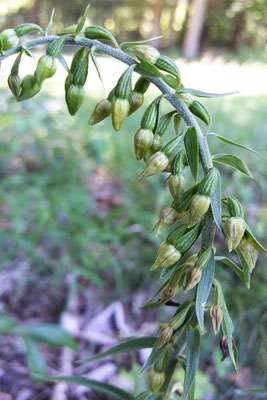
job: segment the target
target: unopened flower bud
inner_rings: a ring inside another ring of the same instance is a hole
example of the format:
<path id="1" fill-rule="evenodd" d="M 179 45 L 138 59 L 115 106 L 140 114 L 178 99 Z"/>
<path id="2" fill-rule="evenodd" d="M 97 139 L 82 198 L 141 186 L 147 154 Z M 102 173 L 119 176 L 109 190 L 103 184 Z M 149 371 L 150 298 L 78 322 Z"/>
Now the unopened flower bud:
<path id="1" fill-rule="evenodd" d="M 148 151 L 153 141 L 153 134 L 152 130 L 148 129 L 144 129 L 140 128 L 136 133 L 134 137 L 134 142 L 135 156 L 138 161 L 142 159 Z"/>
<path id="2" fill-rule="evenodd" d="M 163 345 L 171 340 L 173 333 L 173 328 L 168 324 L 160 328 L 159 339 L 156 350 L 160 349 Z"/>
<path id="3" fill-rule="evenodd" d="M 168 180 L 168 184 L 169 190 L 172 196 L 176 201 L 179 204 L 181 201 L 181 195 L 184 189 L 185 184 L 185 180 L 182 174 L 171 174 Z"/>
<path id="4" fill-rule="evenodd" d="M 13 95 L 17 98 L 19 96 L 20 90 L 20 86 L 21 82 L 20 78 L 18 74 L 13 74 L 11 73 L 8 78 L 8 85 Z"/>
<path id="5" fill-rule="evenodd" d="M 165 242 L 163 242 L 157 254 L 156 260 L 150 270 L 152 271 L 159 268 L 165 268 L 170 266 L 179 260 L 181 256 L 181 253 L 172 245 Z"/>
<path id="6" fill-rule="evenodd" d="M 20 94 L 18 98 L 18 101 L 22 101 L 30 98 L 34 96 L 40 91 L 41 87 L 38 83 L 35 76 L 29 74 L 24 77 L 21 83 L 21 90 Z"/>
<path id="7" fill-rule="evenodd" d="M 189 205 L 189 220 L 188 227 L 191 227 L 195 225 L 204 215 L 208 210 L 210 205 L 210 198 L 204 195 L 196 194 L 192 197 L 192 198 Z"/>
<path id="8" fill-rule="evenodd" d="M 141 61 L 144 60 L 148 61 L 152 63 L 156 63 L 157 60 L 160 55 L 159 51 L 155 48 L 153 46 L 147 45 L 136 45 L 138 46 L 133 46 L 130 51 Z"/>
<path id="9" fill-rule="evenodd" d="M 165 207 L 161 212 L 159 220 L 154 227 L 152 231 L 153 231 L 156 237 L 165 230 L 174 224 L 179 220 L 179 214 L 174 208 L 170 207 Z"/>
<path id="10" fill-rule="evenodd" d="M 129 112 L 130 106 L 128 99 L 118 98 L 114 98 L 112 104 L 112 121 L 113 127 L 116 132 L 119 131 L 124 122 L 127 117 Z"/>
<path id="11" fill-rule="evenodd" d="M 145 167 L 144 171 L 140 174 L 139 179 L 145 177 L 151 176 L 163 171 L 165 169 L 169 162 L 169 160 L 165 153 L 164 153 L 160 151 L 151 156 L 148 160 Z"/>
<path id="12" fill-rule="evenodd" d="M 245 232 L 246 227 L 245 224 L 245 220 L 241 217 L 232 217 L 228 219 L 227 219 L 225 223 L 224 230 L 225 235 L 227 244 L 229 251 L 230 252 L 235 249 L 236 249 L 240 242 Z"/>
<path id="13" fill-rule="evenodd" d="M 151 390 L 152 394 L 157 393 L 158 393 L 163 384 L 165 380 L 165 372 L 162 371 L 162 372 L 157 371 L 152 367 L 148 373 L 150 390 Z"/>
<path id="14" fill-rule="evenodd" d="M 239 249 L 242 255 L 246 261 L 249 267 L 250 272 L 252 272 L 255 266 L 258 256 L 259 248 L 255 243 L 251 237 L 247 235 L 248 236 L 243 237 L 239 245 Z"/>
<path id="15" fill-rule="evenodd" d="M 209 260 L 213 251 L 211 246 L 204 251 L 201 252 L 196 263 L 195 267 L 201 269 L 201 270 L 205 267 Z"/>
<path id="16" fill-rule="evenodd" d="M 108 99 L 104 99 L 102 100 L 96 104 L 94 111 L 92 113 L 88 122 L 89 125 L 94 125 L 100 122 L 110 115 L 111 113 L 111 109 L 112 103 Z"/>
<path id="17" fill-rule="evenodd" d="M 132 97 L 130 106 L 129 115 L 133 114 L 136 111 L 143 105 L 144 99 L 144 95 L 141 93 L 134 91 L 132 93 Z"/>
<path id="18" fill-rule="evenodd" d="M 160 304 L 162 306 L 167 302 L 177 295 L 179 292 L 179 287 L 176 283 L 176 285 L 174 285 L 170 283 L 166 285 L 162 292 Z"/>
<path id="19" fill-rule="evenodd" d="M 184 287 L 184 291 L 186 292 L 190 290 L 198 284 L 201 278 L 202 274 L 202 270 L 198 268 L 192 267 L 187 273 L 185 279 Z"/>
<path id="20" fill-rule="evenodd" d="M 82 104 L 84 97 L 84 88 L 79 85 L 71 84 L 66 93 L 66 101 L 69 113 L 73 115 L 78 111 Z"/>
<path id="21" fill-rule="evenodd" d="M 7 29 L 3 31 L 2 31 L 0 35 L 2 44 L 2 50 L 7 50 L 17 46 L 19 43 L 19 39 L 14 29 Z"/>
<path id="22" fill-rule="evenodd" d="M 173 329 L 173 330 L 177 330 L 184 322 L 188 313 L 188 312 L 192 306 L 192 302 L 188 301 L 179 306 L 178 311 L 171 320 L 169 324 Z"/>
<path id="23" fill-rule="evenodd" d="M 40 57 L 38 61 L 37 66 L 35 73 L 36 78 L 39 84 L 41 84 L 44 80 L 49 78 L 53 76 L 56 72 L 57 67 L 56 65 L 56 61 L 52 56 L 46 55 L 44 55 Z"/>
<path id="24" fill-rule="evenodd" d="M 229 349 L 228 340 L 226 336 L 222 336 L 221 340 L 220 341 L 220 347 L 222 351 L 222 357 L 221 362 L 225 360 L 229 355 Z M 233 337 L 232 339 L 232 346 L 233 344 Z"/>
<path id="25" fill-rule="evenodd" d="M 211 309 L 210 310 L 210 315 L 212 322 L 213 328 L 215 335 L 217 334 L 220 328 L 220 326 L 223 320 L 223 312 L 220 306 L 218 305 L 212 305 Z"/>

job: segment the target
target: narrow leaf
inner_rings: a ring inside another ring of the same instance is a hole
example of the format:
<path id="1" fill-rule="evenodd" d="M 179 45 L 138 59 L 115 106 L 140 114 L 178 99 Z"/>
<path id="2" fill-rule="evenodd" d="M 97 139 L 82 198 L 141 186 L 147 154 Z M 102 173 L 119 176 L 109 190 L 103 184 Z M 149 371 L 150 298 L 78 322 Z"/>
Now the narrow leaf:
<path id="1" fill-rule="evenodd" d="M 30 325 L 18 326 L 13 329 L 12 333 L 20 335 L 27 336 L 32 339 L 38 342 L 43 342 L 53 347 L 68 347 L 74 351 L 77 351 L 78 347 L 76 340 L 67 332 L 57 325 L 53 324 L 39 324 L 37 325 Z"/>
<path id="2" fill-rule="evenodd" d="M 215 259 L 217 261 L 219 261 L 228 266 L 234 271 L 241 280 L 245 283 L 244 278 L 244 274 L 242 270 L 230 259 L 226 257 L 222 256 L 216 256 Z"/>
<path id="3" fill-rule="evenodd" d="M 86 21 L 87 16 L 90 6 L 90 4 L 88 4 L 85 11 L 83 16 L 77 26 L 75 30 L 75 34 L 78 35 L 82 30 Z"/>
<path id="4" fill-rule="evenodd" d="M 9 332 L 17 325 L 16 321 L 11 318 L 8 317 L 4 315 L 0 317 L 0 335 L 5 334 Z"/>
<path id="5" fill-rule="evenodd" d="M 248 395 L 264 397 L 267 396 L 267 388 L 259 388 L 257 389 L 237 389 L 236 388 L 235 393 L 242 395 Z"/>
<path id="6" fill-rule="evenodd" d="M 90 55 L 91 55 L 92 60 L 97 72 L 99 78 L 104 89 L 104 84 L 102 78 L 98 65 L 97 60 L 94 53 L 94 47 L 92 47 Z"/>
<path id="7" fill-rule="evenodd" d="M 213 193 L 211 197 L 211 206 L 213 217 L 218 228 L 221 230 L 221 176 L 219 172 L 218 172 L 217 176 L 217 180 L 215 188 Z"/>
<path id="8" fill-rule="evenodd" d="M 187 88 L 181 88 L 179 91 L 179 93 L 188 93 L 197 97 L 214 98 L 223 97 L 231 95 L 238 93 L 239 92 L 228 92 L 219 94 L 206 92 L 200 91 L 195 89 Z"/>
<path id="9" fill-rule="evenodd" d="M 150 309 L 159 308 L 160 306 L 160 301 L 154 301 L 156 302 L 147 303 L 139 307 L 139 309 L 146 310 L 146 309 Z"/>
<path id="10" fill-rule="evenodd" d="M 243 272 L 244 282 L 248 289 L 249 287 L 250 289 L 250 270 L 249 266 L 246 261 L 242 254 L 239 250 L 237 247 L 236 252 L 239 258 L 240 262 L 242 266 Z"/>
<path id="11" fill-rule="evenodd" d="M 139 338 L 131 338 L 126 340 L 122 343 L 121 343 L 102 353 L 88 358 L 77 361 L 79 363 L 87 363 L 105 358 L 109 356 L 114 355 L 125 352 L 136 351 L 145 348 L 152 348 L 157 338 L 153 337 L 141 337 Z"/>
<path id="12" fill-rule="evenodd" d="M 22 49 L 27 56 L 34 59 L 34 55 L 33 54 L 26 46 L 27 45 L 22 45 Z"/>
<path id="13" fill-rule="evenodd" d="M 26 352 L 27 362 L 32 375 L 45 374 L 46 374 L 46 363 L 44 358 L 36 342 L 28 337 L 24 335 L 24 340 L 26 348 Z M 35 380 L 38 381 L 38 379 Z"/>
<path id="14" fill-rule="evenodd" d="M 49 22 L 45 30 L 45 36 L 48 36 L 48 34 L 50 31 L 53 25 L 53 21 L 55 10 L 55 8 L 53 8 L 51 13 Z"/>
<path id="15" fill-rule="evenodd" d="M 252 238 L 257 246 L 259 246 L 260 249 L 265 253 L 267 253 L 267 249 L 265 248 L 264 247 L 256 238 L 253 234 L 251 229 L 246 223 L 246 231 L 248 235 Z"/>
<path id="16" fill-rule="evenodd" d="M 207 134 L 209 135 L 207 136 L 211 136 L 215 137 L 224 142 L 241 148 L 249 151 L 253 153 L 259 154 L 258 152 L 248 147 L 233 141 L 223 136 L 216 134 L 218 133 L 211 132 Z"/>
<path id="17" fill-rule="evenodd" d="M 60 54 L 57 58 L 63 67 L 66 71 L 68 74 L 70 70 L 66 61 L 64 57 Z"/>
<path id="18" fill-rule="evenodd" d="M 163 346 L 159 349 L 157 351 L 158 340 L 159 339 L 157 339 L 153 346 L 152 350 L 148 358 L 142 368 L 140 372 L 141 374 L 147 371 L 160 357 L 167 344 Z"/>
<path id="19" fill-rule="evenodd" d="M 89 388 L 98 392 L 103 393 L 109 396 L 113 399 L 118 400 L 135 400 L 134 396 L 130 393 L 110 384 L 105 383 L 89 379 L 79 376 L 69 376 L 53 377 L 42 375 L 36 377 L 44 381 L 53 382 L 66 382 L 71 383 Z"/>
<path id="20" fill-rule="evenodd" d="M 186 355 L 186 367 L 182 400 L 185 400 L 188 395 L 193 384 L 198 367 L 200 348 L 200 333 L 198 328 L 189 327 L 187 330 L 186 339 L 187 347 L 186 345 L 187 350 Z"/>
<path id="21" fill-rule="evenodd" d="M 148 396 L 149 396 L 150 392 L 146 391 L 147 392 L 143 392 L 136 396 L 135 399 L 136 400 L 147 400 Z"/>
<path id="22" fill-rule="evenodd" d="M 198 179 L 198 178 L 199 156 L 197 132 L 195 127 L 190 127 L 187 131 L 184 138 L 184 143 L 188 162 L 192 175 L 195 181 L 199 180 Z"/>
<path id="23" fill-rule="evenodd" d="M 177 89 L 178 88 L 180 83 L 180 79 L 177 78 L 177 77 L 167 74 L 163 74 L 162 79 L 163 77 L 163 79 L 168 85 L 169 86 L 174 89 Z"/>
<path id="24" fill-rule="evenodd" d="M 159 69 L 154 65 L 148 61 L 146 60 L 142 60 L 141 63 L 138 63 L 135 68 L 135 71 L 141 75 L 146 78 L 161 78 L 162 76 L 162 75 Z"/>
<path id="25" fill-rule="evenodd" d="M 222 326 L 223 332 L 227 339 L 229 351 L 230 356 L 236 372 L 237 368 L 235 356 L 233 349 L 232 341 L 233 331 L 234 330 L 233 323 L 229 314 L 224 297 L 223 293 L 222 291 L 223 301 L 222 305 L 223 317 L 223 321 Z"/>
<path id="26" fill-rule="evenodd" d="M 202 276 L 197 288 L 196 307 L 196 313 L 199 325 L 202 333 L 203 333 L 204 327 L 204 314 L 206 303 L 208 299 L 211 290 L 214 274 L 215 268 L 215 264 L 214 253 L 213 251 L 211 257 L 202 272 Z"/>
<path id="27" fill-rule="evenodd" d="M 221 154 L 216 154 L 212 157 L 214 162 L 220 163 L 221 164 L 225 164 L 230 166 L 238 170 L 244 174 L 250 177 L 252 177 L 252 176 L 248 168 L 244 162 L 238 157 L 237 156 L 232 154 L 220 153 Z"/>
<path id="28" fill-rule="evenodd" d="M 159 39 L 163 38 L 163 36 L 156 36 L 158 37 L 154 37 L 146 40 L 141 41 L 129 42 L 122 42 L 120 45 L 120 47 L 123 51 L 123 48 L 127 47 L 131 47 L 139 45 L 143 45 Z"/>

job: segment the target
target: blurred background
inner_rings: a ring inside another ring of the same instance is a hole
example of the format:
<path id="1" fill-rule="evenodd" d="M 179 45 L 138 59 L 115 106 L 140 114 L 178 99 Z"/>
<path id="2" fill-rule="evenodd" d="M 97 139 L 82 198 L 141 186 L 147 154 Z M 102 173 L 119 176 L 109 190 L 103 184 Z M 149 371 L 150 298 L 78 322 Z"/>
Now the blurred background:
<path id="1" fill-rule="evenodd" d="M 139 376 L 139 369 L 150 352 L 141 350 L 134 356 L 126 354 L 80 367 L 74 361 L 108 348 L 127 336 L 157 335 L 158 321 L 166 322 L 172 311 L 142 310 L 137 308 L 158 289 L 157 274 L 148 273 L 156 251 L 164 236 L 157 239 L 149 233 L 163 207 L 169 204 L 170 198 L 161 176 L 139 181 L 137 177 L 144 165 L 135 161 L 133 149 L 133 137 L 145 107 L 128 119 L 119 133 L 113 134 L 110 118 L 91 128 L 87 122 L 96 102 L 105 97 L 126 67 L 105 57 L 97 57 L 104 84 L 103 89 L 93 65 L 89 65 L 89 75 L 86 85 L 86 100 L 75 117 L 69 116 L 64 101 L 64 80 L 67 74 L 60 64 L 54 78 L 45 82 L 42 92 L 32 100 L 16 103 L 7 88 L 6 80 L 15 59 L 11 57 L 1 65 L 0 94 L 0 260 L 0 332 L 5 333 L 10 326 L 46 324 L 46 329 L 37 338 L 33 348 L 22 334 L 5 334 L 0 337 L 0 400 L 53 399 L 109 399 L 83 388 L 62 384 L 33 383 L 30 371 L 38 370 L 60 375 L 82 374 L 90 378 L 110 382 L 137 393 L 146 385 L 145 378 Z M 208 139 L 212 152 L 232 152 L 244 159 L 252 172 L 254 179 L 249 179 L 233 169 L 222 166 L 220 170 L 223 175 L 223 194 L 237 196 L 243 204 L 247 221 L 258 238 L 263 242 L 267 211 L 265 205 L 267 164 L 264 155 L 267 145 L 266 93 L 267 0 L 112 0 L 92 0 L 87 24 L 106 26 L 121 41 L 139 40 L 164 35 L 153 44 L 163 53 L 173 57 L 181 72 L 184 86 L 211 92 L 239 91 L 235 96 L 202 101 L 213 115 L 212 131 L 259 151 L 259 156 L 217 141 L 215 137 Z M 262 254 L 253 273 L 249 292 L 230 269 L 218 263 L 216 273 L 223 285 L 226 299 L 235 327 L 235 337 L 239 353 L 239 379 L 235 376 L 229 359 L 220 363 L 219 334 L 214 337 L 207 317 L 208 334 L 203 335 L 200 368 L 197 378 L 196 400 L 239 399 L 255 399 L 242 389 L 264 387 L 266 363 L 266 343 L 264 324 L 266 320 L 266 303 L 264 298 L 267 277 Z M 52 33 L 77 22 L 87 6 L 87 1 L 0 0 L 0 31 L 25 22 L 34 22 L 44 27 L 48 24 L 52 7 L 56 9 Z M 22 59 L 21 76 L 34 70 L 40 53 L 35 52 L 35 61 L 26 56 Z M 217 235 L 217 255 L 227 254 L 224 239 Z M 51 348 L 51 332 L 48 327 L 57 325 L 59 341 Z M 158 92 L 151 87 L 146 95 L 146 105 Z M 62 330 L 68 331 L 77 341 L 68 344 Z M 66 59 L 69 64 L 74 49 L 66 49 Z M 177 371 L 176 382 L 183 382 L 183 372 Z M 164 112 L 171 108 L 165 103 Z M 33 351 L 35 358 L 26 355 Z"/>

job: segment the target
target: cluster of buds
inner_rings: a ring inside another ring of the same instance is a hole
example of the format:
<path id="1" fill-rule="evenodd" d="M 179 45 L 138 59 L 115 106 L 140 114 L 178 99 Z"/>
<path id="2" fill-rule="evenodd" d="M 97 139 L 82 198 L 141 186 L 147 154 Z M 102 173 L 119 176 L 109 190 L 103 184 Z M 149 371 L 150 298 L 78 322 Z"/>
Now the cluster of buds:
<path id="1" fill-rule="evenodd" d="M 224 228 L 224 232 L 229 252 L 236 249 L 240 243 L 243 237 L 245 232 L 246 226 L 244 218 L 244 213 L 243 209 L 241 205 L 237 199 L 233 197 L 229 197 L 225 202 L 228 208 L 230 216 L 225 222 Z"/>
<path id="2" fill-rule="evenodd" d="M 201 278 L 202 274 L 202 270 L 204 269 L 208 262 L 212 254 L 213 250 L 210 246 L 209 248 L 205 250 L 200 252 L 196 261 L 192 268 L 190 268 L 185 277 L 184 287 L 183 288 L 185 292 L 189 291 L 190 290 L 196 286 L 199 282 Z"/>

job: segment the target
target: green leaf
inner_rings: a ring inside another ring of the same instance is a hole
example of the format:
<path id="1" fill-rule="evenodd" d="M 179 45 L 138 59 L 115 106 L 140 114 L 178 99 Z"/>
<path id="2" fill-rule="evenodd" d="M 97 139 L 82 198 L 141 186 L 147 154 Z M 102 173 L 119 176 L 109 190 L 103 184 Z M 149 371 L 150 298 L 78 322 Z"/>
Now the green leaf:
<path id="1" fill-rule="evenodd" d="M 135 351 L 145 348 L 152 348 L 157 338 L 153 337 L 142 337 L 138 338 L 130 338 L 100 354 L 84 359 L 77 361 L 79 363 L 87 363 L 105 358 L 109 356 L 119 354 L 119 353 Z"/>
<path id="2" fill-rule="evenodd" d="M 259 396 L 267 396 L 267 388 L 259 388 L 257 389 L 237 389 L 236 388 L 235 393 L 242 395 L 246 395 Z"/>
<path id="3" fill-rule="evenodd" d="M 236 252 L 237 254 L 241 263 L 243 271 L 244 282 L 248 289 L 249 287 L 250 289 L 250 270 L 249 266 L 246 261 L 242 254 L 237 247 Z"/>
<path id="4" fill-rule="evenodd" d="M 87 15 L 89 11 L 90 5 L 91 4 L 88 4 L 85 11 L 83 16 L 77 26 L 75 30 L 75 35 L 78 35 L 82 30 L 86 21 Z"/>
<path id="5" fill-rule="evenodd" d="M 248 147 L 233 141 L 223 136 L 216 134 L 218 133 L 211 132 L 207 134 L 209 135 L 207 136 L 213 136 L 224 142 L 241 148 L 249 151 L 253 153 L 259 154 L 258 152 Z"/>
<path id="6" fill-rule="evenodd" d="M 195 127 L 190 127 L 187 131 L 184 138 L 184 143 L 188 162 L 192 175 L 195 181 L 199 180 L 198 179 L 199 156 L 198 141 L 197 132 Z"/>
<path id="7" fill-rule="evenodd" d="M 139 45 L 143 45 L 159 39 L 163 38 L 163 36 L 156 36 L 158 37 L 154 37 L 146 40 L 141 41 L 129 42 L 122 42 L 120 45 L 120 47 L 123 51 L 123 48 L 127 47 L 131 47 Z"/>
<path id="8" fill-rule="evenodd" d="M 195 378 L 190 389 L 189 396 L 188 395 L 188 400 L 194 400 L 195 392 Z"/>
<path id="9" fill-rule="evenodd" d="M 181 88 L 179 91 L 179 93 L 188 93 L 197 97 L 212 98 L 224 97 L 238 93 L 239 92 L 228 92 L 220 94 L 212 93 L 205 92 L 194 89 L 188 88 Z"/>
<path id="10" fill-rule="evenodd" d="M 139 307 L 139 309 L 145 310 L 150 309 L 152 309 L 160 307 L 160 301 L 154 301 L 156 302 L 147 303 Z"/>
<path id="11" fill-rule="evenodd" d="M 222 327 L 224 335 L 227 337 L 229 352 L 235 371 L 237 371 L 237 367 L 236 360 L 233 348 L 232 341 L 233 332 L 234 330 L 233 323 L 230 316 L 228 311 L 223 293 L 221 290 L 223 299 L 222 303 L 223 319 Z"/>
<path id="12" fill-rule="evenodd" d="M 22 49 L 27 56 L 34 59 L 34 55 L 33 54 L 26 46 L 27 45 L 22 45 Z"/>
<path id="13" fill-rule="evenodd" d="M 244 174 L 250 177 L 252 177 L 252 176 L 248 168 L 244 162 L 238 157 L 237 156 L 232 154 L 220 153 L 221 154 L 216 154 L 212 157 L 214 162 L 228 165 L 238 170 Z"/>
<path id="14" fill-rule="evenodd" d="M 246 223 L 246 233 L 250 236 L 257 246 L 259 246 L 260 249 L 265 253 L 267 253 L 267 249 L 265 248 L 264 247 L 256 238 L 253 234 L 251 229 Z"/>
<path id="15" fill-rule="evenodd" d="M 150 393 L 151 392 L 145 391 L 147 392 L 143 392 L 136 396 L 135 399 L 136 400 L 146 400 L 148 397 Z"/>
<path id="16" fill-rule="evenodd" d="M 9 332 L 17 325 L 16 321 L 11 318 L 8 317 L 4 315 L 0 317 L 0 335 L 5 334 Z"/>
<path id="17" fill-rule="evenodd" d="M 42 28 L 39 25 L 31 23 L 24 23 L 26 24 L 21 24 L 16 27 L 15 30 L 18 37 L 20 37 L 28 33 L 35 31 L 37 31 L 43 34 L 44 34 L 44 32 Z"/>
<path id="18" fill-rule="evenodd" d="M 142 60 L 141 62 L 137 64 L 135 68 L 135 72 L 139 73 L 141 75 L 146 78 L 162 78 L 162 75 L 159 69 L 153 64 L 146 60 Z"/>
<path id="19" fill-rule="evenodd" d="M 181 123 L 182 119 L 181 115 L 178 113 L 177 112 L 174 116 L 174 126 L 175 134 L 178 136 Z"/>
<path id="20" fill-rule="evenodd" d="M 12 331 L 12 333 L 24 336 L 27 336 L 32 339 L 38 342 L 42 342 L 47 344 L 53 347 L 68 347 L 74 351 L 78 351 L 78 345 L 76 341 L 69 333 L 62 329 L 59 325 L 53 324 L 39 324 L 37 325 L 23 325 L 15 327 Z"/>
<path id="21" fill-rule="evenodd" d="M 158 339 L 157 339 L 153 346 L 152 350 L 148 358 L 142 368 L 140 372 L 141 374 L 147 371 L 160 357 L 165 348 L 165 347 L 168 343 L 161 347 L 160 349 L 156 350 L 157 348 L 158 343 Z"/>
<path id="22" fill-rule="evenodd" d="M 210 200 L 211 200 L 211 207 L 214 220 L 216 224 L 220 231 L 221 231 L 221 176 L 219 172 L 218 172 L 217 176 L 217 180 L 215 188 Z"/>
<path id="23" fill-rule="evenodd" d="M 187 348 L 186 357 L 186 368 L 184 382 L 184 388 L 183 393 L 182 400 L 186 399 L 189 393 L 194 382 L 195 377 L 198 367 L 199 358 L 200 350 L 200 333 L 198 328 L 194 328 L 190 326 L 187 330 L 186 337 L 186 350 Z"/>
<path id="24" fill-rule="evenodd" d="M 133 400 L 136 398 L 132 394 L 110 384 L 105 383 L 89 379 L 79 376 L 68 376 L 52 377 L 43 375 L 36 376 L 44 381 L 53 382 L 66 382 L 71 383 L 89 388 L 98 392 L 104 393 L 105 394 L 116 400 Z"/>
<path id="25" fill-rule="evenodd" d="M 66 61 L 64 57 L 60 54 L 57 58 L 63 67 L 66 71 L 68 74 L 70 71 L 70 70 Z"/>
<path id="26" fill-rule="evenodd" d="M 53 25 L 53 21 L 55 10 L 55 8 L 53 8 L 51 13 L 49 22 L 45 30 L 45 36 L 48 36 L 48 34 L 50 31 Z"/>
<path id="27" fill-rule="evenodd" d="M 104 84 L 102 78 L 98 65 L 94 52 L 94 47 L 92 47 L 90 55 L 91 55 L 92 60 L 97 72 L 99 78 L 102 84 L 102 85 L 104 89 Z"/>
<path id="28" fill-rule="evenodd" d="M 203 333 L 204 327 L 204 314 L 206 303 L 208 299 L 211 290 L 214 274 L 215 268 L 215 264 L 214 253 L 213 251 L 211 257 L 209 260 L 207 264 L 204 268 L 202 272 L 202 276 L 197 288 L 196 307 L 196 313 L 199 325 L 202 333 Z"/>
<path id="29" fill-rule="evenodd" d="M 163 74 L 162 77 L 165 83 L 167 83 L 167 85 L 174 89 L 177 89 L 179 87 L 180 81 L 178 78 L 168 74 Z"/>
<path id="30" fill-rule="evenodd" d="M 44 358 L 36 342 L 30 338 L 26 336 L 24 336 L 24 340 L 26 348 L 26 353 L 27 361 L 30 371 L 32 375 L 44 374 L 45 376 L 46 372 L 46 363 Z M 38 382 L 38 378 L 34 380 Z"/>
<path id="31" fill-rule="evenodd" d="M 241 280 L 245 283 L 244 276 L 244 274 L 242 270 L 230 259 L 226 257 L 222 256 L 216 256 L 215 259 L 217 261 L 219 261 L 228 266 L 234 271 Z"/>

